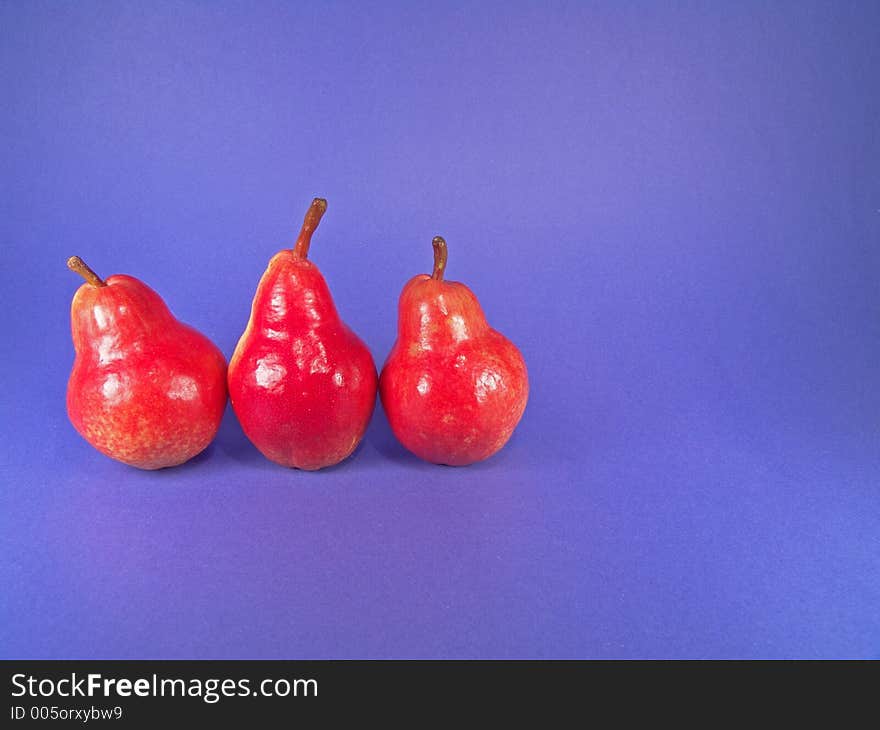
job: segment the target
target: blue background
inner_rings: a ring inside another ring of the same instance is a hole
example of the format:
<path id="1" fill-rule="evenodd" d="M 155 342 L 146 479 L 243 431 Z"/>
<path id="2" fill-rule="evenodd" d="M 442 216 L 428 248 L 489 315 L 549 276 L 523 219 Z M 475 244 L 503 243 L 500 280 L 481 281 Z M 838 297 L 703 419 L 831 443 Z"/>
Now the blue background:
<path id="1" fill-rule="evenodd" d="M 648 657 L 878 657 L 880 642 L 880 3 L 851 2 L 511 3 L 1 3 L 0 8 L 2 319 L 2 489 L 0 493 L 0 655 L 7 658 Z M 215 444 L 183 468 L 145 474 L 104 458 L 79 438 L 65 417 L 64 395 L 72 358 L 68 304 L 80 281 L 63 262 L 78 253 L 102 275 L 130 273 L 153 285 L 180 318 L 202 330 L 229 356 L 246 322 L 255 285 L 273 252 L 291 244 L 310 199 L 317 194 L 330 204 L 310 254 L 327 278 L 344 318 L 369 344 L 380 367 L 395 337 L 396 299 L 406 279 L 431 268 L 431 236 L 442 233 L 451 246 L 447 277 L 472 286 L 493 325 L 521 346 L 531 371 L 531 401 L 515 437 L 496 458 L 465 469 L 422 464 L 396 444 L 379 407 L 363 445 L 347 463 L 320 474 L 288 471 L 266 462 L 246 440 L 229 410 Z"/>

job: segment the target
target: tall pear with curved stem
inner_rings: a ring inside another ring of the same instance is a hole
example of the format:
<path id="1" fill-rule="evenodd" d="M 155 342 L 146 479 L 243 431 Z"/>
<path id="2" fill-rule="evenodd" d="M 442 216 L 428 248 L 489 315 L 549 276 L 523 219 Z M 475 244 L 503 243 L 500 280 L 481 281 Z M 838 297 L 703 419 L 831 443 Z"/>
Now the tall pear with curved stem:
<path id="1" fill-rule="evenodd" d="M 417 275 L 406 284 L 399 299 L 398 336 L 382 371 L 380 382 L 380 397 L 391 427 L 400 442 L 414 454 L 429 462 L 459 466 L 466 465 L 491 457 L 507 443 L 524 412 L 529 392 L 527 369 L 521 353 L 511 341 L 490 327 L 475 294 L 463 283 L 444 281 L 448 253 L 445 240 L 438 236 L 433 239 L 434 265 L 432 275 Z"/>
<path id="2" fill-rule="evenodd" d="M 317 266 L 308 259 L 310 241 L 327 207 L 326 201 L 316 197 L 309 208 L 294 248 L 280 251 L 271 260 L 258 285 L 252 304 L 250 319 L 230 361 L 228 381 L 232 405 L 246 435 L 267 458 L 283 466 L 315 471 L 338 463 L 352 453 L 364 435 L 376 402 L 377 376 L 375 365 L 366 345 L 341 320 L 328 287 Z"/>

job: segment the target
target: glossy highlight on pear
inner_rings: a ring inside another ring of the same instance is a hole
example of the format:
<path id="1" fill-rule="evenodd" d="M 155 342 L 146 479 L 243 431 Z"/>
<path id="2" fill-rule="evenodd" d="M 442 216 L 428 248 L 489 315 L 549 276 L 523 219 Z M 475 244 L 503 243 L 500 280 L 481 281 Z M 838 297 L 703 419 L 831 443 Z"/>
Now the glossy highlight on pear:
<path id="1" fill-rule="evenodd" d="M 418 457 L 433 463 L 462 466 L 486 459 L 499 451 L 510 439 L 525 410 L 529 389 L 527 370 L 521 353 L 511 341 L 489 326 L 476 296 L 463 283 L 444 281 L 448 255 L 446 241 L 438 235 L 433 239 L 434 265 L 431 275 L 418 275 L 407 283 L 400 296 L 397 339 L 383 368 L 380 379 L 380 397 L 393 432 L 401 443 Z"/>
<path id="2" fill-rule="evenodd" d="M 205 449 L 216 435 L 226 403 L 226 361 L 219 349 L 201 333 L 177 320 L 156 292 L 133 277 L 118 274 L 102 280 L 80 257 L 72 256 L 66 266 L 86 279 L 74 296 L 71 308 L 72 336 L 76 354 L 67 389 L 67 410 L 72 425 L 92 446 L 109 457 L 138 468 L 151 470 L 180 465 Z"/>
<path id="3" fill-rule="evenodd" d="M 324 277 L 308 257 L 311 239 L 328 205 L 324 199 L 314 198 L 293 248 L 280 251 L 272 258 L 257 287 L 247 325 L 230 360 L 228 381 L 231 403 L 245 434 L 267 459 L 286 467 L 315 470 L 335 465 L 351 455 L 363 437 L 375 405 L 378 378 L 375 365 L 367 347 L 340 318 Z"/>

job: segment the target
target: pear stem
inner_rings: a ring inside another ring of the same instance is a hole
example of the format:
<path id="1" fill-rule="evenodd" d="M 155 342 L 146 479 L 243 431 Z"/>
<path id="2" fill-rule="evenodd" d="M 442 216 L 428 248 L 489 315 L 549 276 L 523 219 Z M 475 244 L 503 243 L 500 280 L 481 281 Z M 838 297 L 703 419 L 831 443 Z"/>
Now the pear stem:
<path id="1" fill-rule="evenodd" d="M 320 198 L 315 198 L 312 202 L 305 216 L 304 222 L 293 249 L 294 255 L 303 259 L 307 258 L 312 236 L 327 208 L 327 200 Z"/>
<path id="2" fill-rule="evenodd" d="M 434 265 L 431 279 L 442 282 L 446 266 L 448 254 L 447 249 L 447 245 L 444 239 L 440 235 L 433 238 L 432 244 L 434 251 Z"/>
<path id="3" fill-rule="evenodd" d="M 67 261 L 67 265 L 69 269 L 79 274 L 91 285 L 97 287 L 102 287 L 107 286 L 106 282 L 99 277 L 79 256 L 72 256 Z"/>

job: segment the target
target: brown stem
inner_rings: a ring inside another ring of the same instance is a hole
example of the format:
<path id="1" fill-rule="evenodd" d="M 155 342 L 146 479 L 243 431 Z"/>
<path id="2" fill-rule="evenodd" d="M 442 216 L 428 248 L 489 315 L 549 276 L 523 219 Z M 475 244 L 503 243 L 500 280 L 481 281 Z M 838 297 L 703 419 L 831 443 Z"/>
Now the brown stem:
<path id="1" fill-rule="evenodd" d="M 67 261 L 68 268 L 79 274 L 91 285 L 97 287 L 103 287 L 107 285 L 79 256 L 72 256 Z"/>
<path id="2" fill-rule="evenodd" d="M 445 240 L 439 236 L 433 238 L 432 244 L 434 249 L 434 265 L 432 275 L 432 279 L 442 282 L 446 266 L 448 253 Z"/>
<path id="3" fill-rule="evenodd" d="M 312 235 L 317 227 L 321 219 L 327 208 L 327 203 L 325 199 L 319 198 L 315 198 L 312 202 L 305 216 L 304 222 L 294 247 L 294 255 L 303 259 L 307 258 Z"/>

